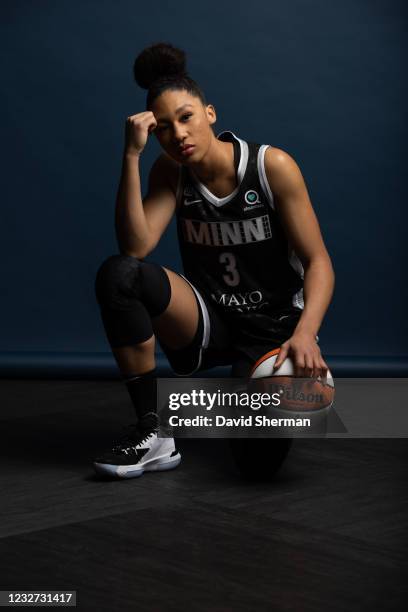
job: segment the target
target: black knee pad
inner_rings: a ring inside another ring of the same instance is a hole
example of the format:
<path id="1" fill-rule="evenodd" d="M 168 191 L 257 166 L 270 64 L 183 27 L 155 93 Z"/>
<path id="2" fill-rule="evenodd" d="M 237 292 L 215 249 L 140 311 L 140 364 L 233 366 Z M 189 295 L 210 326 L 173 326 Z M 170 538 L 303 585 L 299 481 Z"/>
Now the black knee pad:
<path id="1" fill-rule="evenodd" d="M 123 255 L 112 255 L 104 261 L 98 270 L 95 281 L 95 292 L 97 300 L 100 306 L 107 307 L 111 307 L 122 310 L 127 310 L 131 307 L 132 300 L 137 300 L 140 295 L 139 279 L 140 273 L 140 261 L 136 258 Z"/>
<path id="2" fill-rule="evenodd" d="M 165 311 L 170 302 L 171 296 L 171 286 L 167 275 L 163 268 L 158 264 L 147 262 L 142 262 L 140 266 L 140 274 L 141 300 L 152 317 L 158 316 Z"/>
<path id="3" fill-rule="evenodd" d="M 157 316 L 163 313 L 170 302 L 171 294 L 171 286 L 166 273 L 161 266 L 153 263 L 143 262 L 134 257 L 125 255 L 113 255 L 104 261 L 98 270 L 95 282 L 95 292 L 98 303 L 103 307 L 118 310 L 133 310 L 140 301 L 152 317 Z"/>
<path id="4" fill-rule="evenodd" d="M 95 283 L 95 292 L 97 300 L 101 308 L 102 319 L 107 337 L 112 348 L 117 348 L 134 345 L 145 341 L 153 335 L 151 317 L 160 315 L 166 309 L 171 297 L 171 287 L 166 273 L 159 265 L 140 261 L 135 257 L 123 255 L 113 255 L 103 262 L 97 273 Z"/>

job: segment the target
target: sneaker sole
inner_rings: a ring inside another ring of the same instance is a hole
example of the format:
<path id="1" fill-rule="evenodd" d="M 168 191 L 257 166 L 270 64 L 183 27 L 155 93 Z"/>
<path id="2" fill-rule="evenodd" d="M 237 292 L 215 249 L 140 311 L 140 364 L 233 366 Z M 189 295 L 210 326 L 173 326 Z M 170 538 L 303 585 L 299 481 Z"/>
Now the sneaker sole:
<path id="1" fill-rule="evenodd" d="M 100 475 L 123 478 L 133 478 L 140 477 L 144 472 L 155 471 L 165 471 L 175 469 L 181 463 L 181 456 L 178 452 L 176 455 L 159 458 L 151 461 L 142 466 L 138 465 L 120 466 L 109 464 L 95 463 L 93 464 L 96 472 Z"/>

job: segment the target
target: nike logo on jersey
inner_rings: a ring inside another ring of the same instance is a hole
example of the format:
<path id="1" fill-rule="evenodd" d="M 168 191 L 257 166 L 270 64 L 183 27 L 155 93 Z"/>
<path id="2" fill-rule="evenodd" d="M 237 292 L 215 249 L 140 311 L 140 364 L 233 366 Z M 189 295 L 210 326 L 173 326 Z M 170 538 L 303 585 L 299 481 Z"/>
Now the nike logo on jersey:
<path id="1" fill-rule="evenodd" d="M 231 221 L 209 222 L 191 219 L 181 219 L 184 237 L 187 242 L 210 246 L 222 246 L 239 245 L 267 240 L 272 238 L 272 232 L 268 215 L 243 220 Z"/>
<path id="2" fill-rule="evenodd" d="M 184 199 L 184 205 L 186 206 L 196 203 L 202 202 L 202 200 L 201 199 L 191 200 Z"/>
<path id="3" fill-rule="evenodd" d="M 202 202 L 202 198 L 197 197 L 198 195 L 196 191 L 188 185 L 187 184 L 184 188 L 183 195 L 187 197 L 184 198 L 184 205 L 187 206 L 191 205 L 195 203 L 199 203 Z"/>

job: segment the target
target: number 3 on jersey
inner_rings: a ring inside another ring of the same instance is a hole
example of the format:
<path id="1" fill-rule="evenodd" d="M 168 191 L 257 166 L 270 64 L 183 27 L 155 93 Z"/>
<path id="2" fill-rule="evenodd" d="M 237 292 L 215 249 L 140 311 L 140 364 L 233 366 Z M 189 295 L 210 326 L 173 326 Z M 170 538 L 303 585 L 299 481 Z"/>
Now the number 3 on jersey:
<path id="1" fill-rule="evenodd" d="M 219 262 L 225 266 L 225 270 L 228 274 L 223 274 L 223 279 L 225 283 L 229 286 L 237 286 L 240 281 L 240 276 L 237 269 L 237 263 L 234 254 L 229 252 L 225 252 L 220 254 L 219 258 Z"/>

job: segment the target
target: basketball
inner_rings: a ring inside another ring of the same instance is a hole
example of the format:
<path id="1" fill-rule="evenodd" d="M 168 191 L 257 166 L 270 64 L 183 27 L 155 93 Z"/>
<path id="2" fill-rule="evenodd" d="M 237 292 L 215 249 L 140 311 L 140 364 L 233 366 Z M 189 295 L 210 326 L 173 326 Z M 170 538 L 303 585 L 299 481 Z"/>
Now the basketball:
<path id="1" fill-rule="evenodd" d="M 263 392 L 271 394 L 278 393 L 280 397 L 279 409 L 301 412 L 318 410 L 330 408 L 334 400 L 334 381 L 331 373 L 328 369 L 326 378 L 296 377 L 294 365 L 290 358 L 286 358 L 280 367 L 274 372 L 274 365 L 277 359 L 280 349 L 276 349 L 263 355 L 254 365 L 250 374 L 250 388 L 255 389 L 259 392 Z"/>

